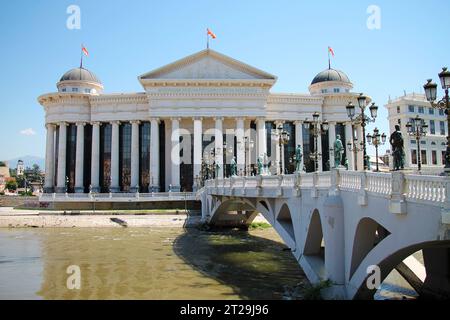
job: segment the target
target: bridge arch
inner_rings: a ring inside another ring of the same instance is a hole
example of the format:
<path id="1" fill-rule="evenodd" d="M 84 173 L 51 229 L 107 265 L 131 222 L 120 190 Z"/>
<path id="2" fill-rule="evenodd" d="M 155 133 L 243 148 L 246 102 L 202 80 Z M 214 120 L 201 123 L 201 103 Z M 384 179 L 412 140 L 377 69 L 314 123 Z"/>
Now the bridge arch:
<path id="1" fill-rule="evenodd" d="M 380 283 L 382 283 L 391 272 L 397 266 L 408 257 L 420 250 L 437 249 L 443 249 L 447 256 L 447 260 L 443 260 L 442 262 L 449 270 L 450 265 L 450 240 L 446 241 L 428 241 L 407 246 L 392 250 L 377 263 L 371 263 L 375 260 L 374 258 L 379 255 L 380 252 L 386 252 L 386 244 L 387 243 L 381 244 L 372 250 L 363 261 L 356 271 L 350 282 L 358 289 L 354 294 L 353 299 L 372 299 L 377 289 L 369 289 L 366 283 L 369 275 L 366 273 L 364 277 L 357 277 L 361 279 L 358 284 L 355 279 L 359 273 L 363 271 L 365 272 L 368 266 L 375 265 L 380 268 Z M 387 238 L 384 242 L 395 242 L 395 239 Z M 450 281 L 449 272 L 447 269 L 447 282 Z M 427 269 L 427 280 L 430 276 Z M 448 293 L 448 287 L 447 289 L 447 295 Z"/>
<path id="2" fill-rule="evenodd" d="M 295 233 L 294 224 L 291 211 L 287 203 L 283 203 L 281 206 L 280 210 L 279 210 L 275 220 L 277 225 L 278 224 L 281 228 L 280 233 L 286 233 L 287 237 L 288 235 L 288 241 L 285 240 L 289 246 L 290 246 L 293 250 L 296 245 L 296 238 Z"/>
<path id="3" fill-rule="evenodd" d="M 358 222 L 353 240 L 352 255 L 350 267 L 350 274 L 349 278 L 351 278 L 361 263 L 364 259 L 369 253 L 375 247 L 385 238 L 390 235 L 390 232 L 387 230 L 377 222 L 371 218 L 365 217 Z"/>

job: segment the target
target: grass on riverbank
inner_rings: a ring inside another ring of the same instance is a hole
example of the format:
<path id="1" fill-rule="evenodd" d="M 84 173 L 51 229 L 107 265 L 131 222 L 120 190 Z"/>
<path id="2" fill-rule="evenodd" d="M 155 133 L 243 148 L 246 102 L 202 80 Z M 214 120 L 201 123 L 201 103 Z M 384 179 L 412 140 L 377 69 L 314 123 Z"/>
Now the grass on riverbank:
<path id="1" fill-rule="evenodd" d="M 269 224 L 264 222 L 254 222 L 249 226 L 249 230 L 253 230 L 268 229 L 273 227 Z"/>

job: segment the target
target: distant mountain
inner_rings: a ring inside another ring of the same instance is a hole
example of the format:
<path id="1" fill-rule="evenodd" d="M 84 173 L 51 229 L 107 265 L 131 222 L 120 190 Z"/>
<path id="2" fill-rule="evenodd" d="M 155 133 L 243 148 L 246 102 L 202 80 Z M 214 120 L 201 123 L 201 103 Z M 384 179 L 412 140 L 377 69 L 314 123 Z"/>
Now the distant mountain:
<path id="1" fill-rule="evenodd" d="M 9 160 L 4 161 L 7 162 L 9 166 L 9 168 L 16 168 L 18 160 L 22 160 L 24 163 L 25 168 L 30 167 L 30 168 L 35 164 L 39 165 L 40 169 L 43 170 L 45 169 L 45 159 L 41 157 L 28 155 L 26 156 L 20 157 Z"/>

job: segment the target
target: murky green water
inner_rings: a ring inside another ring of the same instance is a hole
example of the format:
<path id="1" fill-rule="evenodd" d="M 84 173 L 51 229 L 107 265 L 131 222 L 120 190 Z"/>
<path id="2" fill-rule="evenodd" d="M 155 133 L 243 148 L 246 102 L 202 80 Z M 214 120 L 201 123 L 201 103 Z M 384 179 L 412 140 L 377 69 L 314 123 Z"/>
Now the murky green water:
<path id="1" fill-rule="evenodd" d="M 0 299 L 282 299 L 286 286 L 294 286 L 300 281 L 305 281 L 305 276 L 289 251 L 282 251 L 285 247 L 273 229 L 258 230 L 249 232 L 205 232 L 194 229 L 166 228 L 134 229 L 75 229 L 0 229 Z M 81 271 L 81 289 L 69 290 L 67 286 L 67 268 L 72 265 L 79 266 Z"/>

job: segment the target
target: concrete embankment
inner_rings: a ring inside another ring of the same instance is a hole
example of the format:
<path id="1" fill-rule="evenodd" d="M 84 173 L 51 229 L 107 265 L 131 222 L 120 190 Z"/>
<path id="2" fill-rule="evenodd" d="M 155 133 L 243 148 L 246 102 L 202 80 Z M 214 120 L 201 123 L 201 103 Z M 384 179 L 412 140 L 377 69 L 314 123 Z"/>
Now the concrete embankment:
<path id="1" fill-rule="evenodd" d="M 129 215 L 75 216 L 58 216 L 52 215 L 26 216 L 23 215 L 19 216 L 0 216 L 0 228 L 66 228 L 81 227 L 123 227 L 112 220 L 116 220 L 124 221 L 128 227 L 196 227 L 200 222 L 201 217 L 198 216 L 190 217 L 183 215 L 157 215 L 141 216 Z"/>

